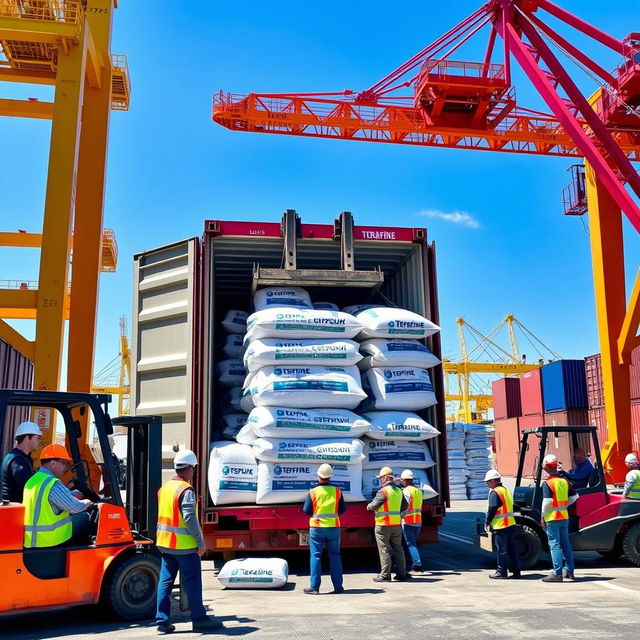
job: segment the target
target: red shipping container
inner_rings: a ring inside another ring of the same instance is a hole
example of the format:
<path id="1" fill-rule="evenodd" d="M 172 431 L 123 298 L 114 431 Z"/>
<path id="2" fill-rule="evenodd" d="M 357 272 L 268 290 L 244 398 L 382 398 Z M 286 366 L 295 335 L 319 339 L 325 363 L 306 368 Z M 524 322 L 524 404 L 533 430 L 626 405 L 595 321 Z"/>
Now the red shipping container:
<path id="1" fill-rule="evenodd" d="M 599 444 L 601 449 L 607 441 L 608 433 L 605 408 L 603 407 L 589 409 L 589 424 L 596 427 Z"/>
<path id="2" fill-rule="evenodd" d="M 519 446 L 520 431 L 519 430 L 519 418 L 515 418 L 496 420 L 494 421 L 495 435 L 495 445 L 496 461 L 497 467 L 500 473 L 505 476 L 515 476 L 518 468 Z"/>
<path id="3" fill-rule="evenodd" d="M 601 359 L 600 353 L 585 357 L 585 368 L 587 391 L 588 403 L 590 408 L 600 407 L 604 405 L 604 398 Z"/>
<path id="4" fill-rule="evenodd" d="M 521 411 L 520 382 L 518 378 L 510 378 L 501 378 L 492 382 L 493 408 L 494 420 L 501 420 L 511 418 L 520 417 Z"/>
<path id="5" fill-rule="evenodd" d="M 523 471 L 524 477 L 532 477 L 539 452 L 538 448 L 539 440 L 536 436 L 528 438 L 528 449 L 526 453 Z M 522 432 L 527 429 L 531 429 L 537 427 L 544 426 L 544 415 L 541 413 L 533 415 L 524 416 L 519 419 L 519 423 L 520 437 L 522 437 Z"/>
<path id="6" fill-rule="evenodd" d="M 542 414 L 544 410 L 543 407 L 543 402 L 541 378 L 541 371 L 539 368 L 519 375 L 520 385 L 521 407 L 523 416 L 538 414 Z"/>
<path id="7" fill-rule="evenodd" d="M 631 401 L 640 400 L 640 348 L 637 348 L 632 351 L 631 357 L 630 376 L 630 391 Z"/>
<path id="8" fill-rule="evenodd" d="M 631 436 L 633 451 L 638 454 L 640 454 L 640 404 L 631 404 L 631 429 L 632 431 Z"/>

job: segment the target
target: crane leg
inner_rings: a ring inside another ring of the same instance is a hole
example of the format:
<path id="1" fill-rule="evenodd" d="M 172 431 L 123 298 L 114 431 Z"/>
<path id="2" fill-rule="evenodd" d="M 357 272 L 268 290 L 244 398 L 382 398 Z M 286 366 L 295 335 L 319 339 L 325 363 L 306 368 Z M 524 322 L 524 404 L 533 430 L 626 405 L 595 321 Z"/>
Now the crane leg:
<path id="1" fill-rule="evenodd" d="M 626 296 L 624 262 L 622 217 L 620 209 L 589 164 L 585 162 L 595 297 L 601 356 L 608 436 L 602 452 L 607 482 L 622 482 L 626 473 L 624 457 L 631 449 L 630 377 L 628 365 L 620 363 L 618 341 L 626 315 Z"/>

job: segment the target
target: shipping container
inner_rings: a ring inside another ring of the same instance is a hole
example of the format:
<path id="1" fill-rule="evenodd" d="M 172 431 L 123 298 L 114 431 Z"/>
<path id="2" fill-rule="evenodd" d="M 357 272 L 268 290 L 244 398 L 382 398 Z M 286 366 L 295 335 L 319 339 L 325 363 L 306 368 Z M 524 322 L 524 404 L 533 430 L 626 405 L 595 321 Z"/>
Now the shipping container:
<path id="1" fill-rule="evenodd" d="M 640 403 L 635 403 L 631 405 L 631 438 L 633 450 L 635 453 L 640 455 Z"/>
<path id="2" fill-rule="evenodd" d="M 521 415 L 520 382 L 518 378 L 510 377 L 505 377 L 492 382 L 493 410 L 494 416 L 494 420 L 500 420 L 517 417 Z"/>
<path id="3" fill-rule="evenodd" d="M 540 413 L 531 415 L 525 416 L 519 418 L 519 440 L 521 440 L 523 431 L 527 429 L 531 429 L 537 427 L 544 426 L 544 415 Z M 523 475 L 526 477 L 532 477 L 537 457 L 537 449 L 533 450 L 529 444 L 529 450 L 525 456 L 525 461 L 523 469 Z M 530 441 L 530 443 L 535 441 Z"/>
<path id="4" fill-rule="evenodd" d="M 542 366 L 541 372 L 544 412 L 563 411 L 569 409 L 587 409 L 588 405 L 585 372 L 585 360 L 559 360 Z"/>
<path id="5" fill-rule="evenodd" d="M 632 402 L 635 400 L 640 400 L 640 347 L 633 349 L 631 355 L 630 378 L 630 395 Z"/>
<path id="6" fill-rule="evenodd" d="M 494 420 L 495 436 L 495 447 L 496 465 L 499 472 L 504 476 L 516 476 L 518 465 L 520 432 L 519 429 L 519 418 L 514 418 Z"/>
<path id="7" fill-rule="evenodd" d="M 308 529 L 308 521 L 297 504 L 214 507 L 207 488 L 207 473 L 210 445 L 219 435 L 222 405 L 215 370 L 223 333 L 219 323 L 230 308 L 250 310 L 252 294 L 258 286 L 293 283 L 309 289 L 312 299 L 334 302 L 340 306 L 370 302 L 401 307 L 417 312 L 438 323 L 438 310 L 434 245 L 427 243 L 426 229 L 353 226 L 353 243 L 348 243 L 345 223 L 333 225 L 299 224 L 294 238 L 288 232 L 287 215 L 282 223 L 206 221 L 203 239 L 192 238 L 134 256 L 134 294 L 131 402 L 134 413 L 163 416 L 163 467 L 168 474 L 176 446 L 191 447 L 202 461 L 196 481 L 201 504 L 201 517 L 208 549 L 225 551 L 282 548 L 295 549 L 305 545 L 303 533 Z M 427 443 L 437 464 L 429 475 L 439 496 L 424 503 L 422 541 L 435 541 L 448 498 L 448 484 L 442 367 L 430 370 L 438 404 L 421 414 L 441 431 L 441 436 Z M 343 546 L 373 545 L 373 521 L 363 503 L 351 503 L 343 519 Z M 440 337 L 438 333 L 425 341 L 431 350 L 440 358 Z M 370 273 L 359 287 L 349 272 L 349 265 L 354 275 Z"/>
<path id="8" fill-rule="evenodd" d="M 519 375 L 520 383 L 521 409 L 523 416 L 542 414 L 544 410 L 543 403 L 541 376 L 541 369 L 536 369 Z"/>
<path id="9" fill-rule="evenodd" d="M 606 418 L 606 412 L 604 406 L 600 407 L 589 409 L 588 416 L 588 424 L 595 426 L 597 430 L 598 439 L 601 449 L 606 442 L 608 437 L 608 432 Z"/>
<path id="10" fill-rule="evenodd" d="M 7 343 L 0 338 L 0 388 L 19 389 L 31 389 L 33 381 L 33 366 L 32 362 Z M 13 448 L 14 430 L 18 424 L 28 419 L 28 408 L 14 407 L 9 410 L 7 417 L 9 428 L 5 430 L 2 451 L 8 451 Z"/>
<path id="11" fill-rule="evenodd" d="M 585 374 L 587 393 L 588 407 L 600 407 L 604 405 L 604 393 L 601 360 L 600 353 L 585 357 Z"/>

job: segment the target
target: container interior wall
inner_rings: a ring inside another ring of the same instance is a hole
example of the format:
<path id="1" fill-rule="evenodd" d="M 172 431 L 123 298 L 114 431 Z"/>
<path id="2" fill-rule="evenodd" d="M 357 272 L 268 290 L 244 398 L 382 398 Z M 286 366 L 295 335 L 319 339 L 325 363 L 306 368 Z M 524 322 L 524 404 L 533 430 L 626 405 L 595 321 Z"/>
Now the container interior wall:
<path id="1" fill-rule="evenodd" d="M 216 363 L 220 358 L 221 346 L 226 334 L 221 325 L 225 313 L 232 308 L 251 312 L 251 289 L 254 264 L 266 268 L 280 268 L 282 260 L 282 239 L 267 237 L 248 237 L 206 236 L 204 250 L 206 270 L 204 277 L 204 342 L 206 351 L 203 355 L 203 434 L 208 444 L 220 436 L 221 394 L 216 383 Z M 312 300 L 333 302 L 340 307 L 361 303 L 375 303 L 400 307 L 429 316 L 425 288 L 423 247 L 416 243 L 354 241 L 355 270 L 383 270 L 385 277 L 384 285 L 377 292 L 355 287 L 308 287 Z M 298 239 L 297 265 L 298 269 L 340 269 L 340 244 L 334 241 Z M 439 492 L 442 485 L 440 448 L 435 440 L 427 441 L 433 458 L 438 463 L 429 475 L 434 487 Z M 445 435 L 445 425 L 440 423 L 435 408 L 424 411 L 424 417 Z M 432 340 L 428 339 L 427 344 L 432 348 Z"/>

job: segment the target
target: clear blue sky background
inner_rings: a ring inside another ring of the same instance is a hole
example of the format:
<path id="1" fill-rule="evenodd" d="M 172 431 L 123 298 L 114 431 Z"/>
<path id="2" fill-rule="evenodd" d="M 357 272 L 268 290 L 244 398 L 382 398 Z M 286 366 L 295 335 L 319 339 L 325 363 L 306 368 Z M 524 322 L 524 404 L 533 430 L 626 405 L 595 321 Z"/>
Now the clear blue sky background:
<path id="1" fill-rule="evenodd" d="M 445 351 L 457 352 L 456 316 L 461 315 L 484 332 L 510 311 L 564 357 L 580 357 L 598 351 L 588 236 L 580 219 L 562 216 L 561 189 L 567 183 L 570 160 L 236 133 L 211 123 L 211 95 L 220 88 L 236 93 L 365 89 L 475 9 L 476 2 L 441 4 L 410 2 L 396 7 L 384 3 L 328 1 L 316 6 L 294 1 L 239 3 L 185 2 L 121 0 L 114 24 L 113 52 L 128 54 L 133 87 L 131 111 L 112 114 L 105 225 L 115 229 L 120 251 L 118 273 L 102 274 L 96 370 L 118 353 L 118 316 L 131 314 L 132 254 L 201 233 L 204 219 L 279 220 L 284 208 L 295 208 L 307 222 L 331 222 L 339 211 L 351 210 L 360 224 L 426 226 L 438 247 L 442 323 Z M 3 168 L 0 174 L 0 209 L 3 229 L 41 231 L 50 123 L 2 118 L 0 128 Z M 566 0 L 561 4 L 619 38 L 640 27 L 636 3 L 609 5 L 594 1 Z M 37 279 L 37 250 L 0 250 L 0 278 Z M 51 97 L 50 88 L 0 84 L 0 93 L 7 97 Z M 526 80 L 516 73 L 519 100 L 528 106 L 540 107 Z M 618 61 L 600 48 L 586 50 L 611 68 Z M 638 255 L 639 239 L 629 232 L 629 256 Z M 469 59 L 481 59 L 481 43 L 469 49 Z M 458 223 L 437 214 L 466 213 Z M 30 323 L 17 323 L 31 336 Z"/>

